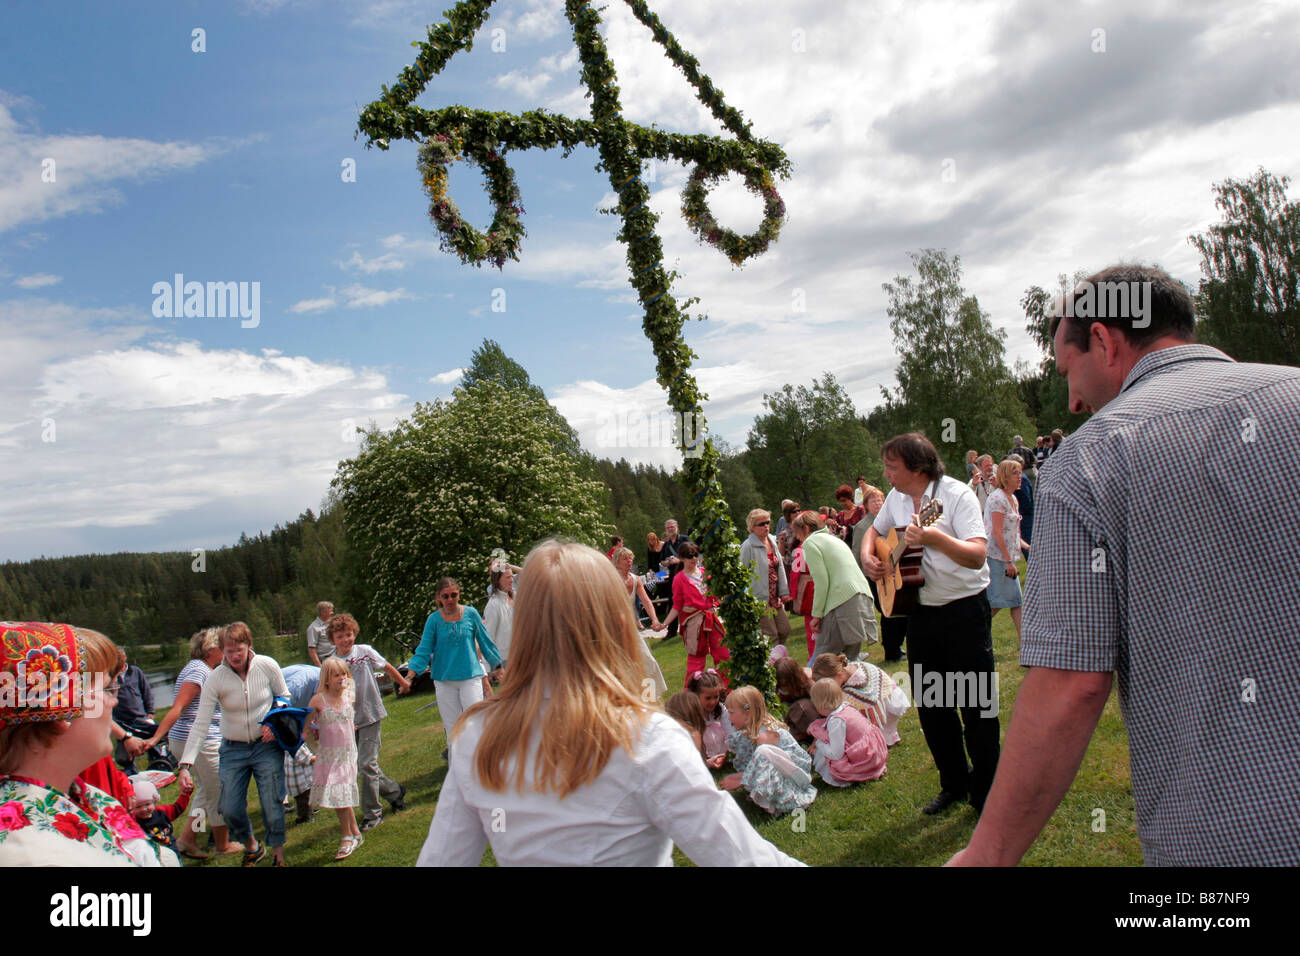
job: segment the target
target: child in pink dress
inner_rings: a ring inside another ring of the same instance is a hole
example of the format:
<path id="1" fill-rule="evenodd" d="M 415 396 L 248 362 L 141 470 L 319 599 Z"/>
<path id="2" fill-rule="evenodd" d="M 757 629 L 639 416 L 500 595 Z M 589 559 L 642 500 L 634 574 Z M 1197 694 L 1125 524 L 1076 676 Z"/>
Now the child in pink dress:
<path id="1" fill-rule="evenodd" d="M 359 847 L 363 841 L 354 812 L 360 801 L 357 783 L 357 753 L 354 724 L 354 697 L 351 673 L 347 664 L 338 657 L 330 657 L 322 664 L 319 691 L 310 702 L 312 711 L 304 725 L 304 739 L 314 720 L 318 727 L 319 745 L 314 766 L 310 802 L 313 807 L 334 808 L 338 815 L 342 837 L 336 860 L 344 859 Z"/>
<path id="2" fill-rule="evenodd" d="M 823 678 L 814 683 L 810 699 L 823 718 L 810 724 L 809 731 L 815 739 L 812 756 L 814 767 L 826 783 L 838 787 L 847 787 L 856 782 L 879 779 L 887 770 L 888 749 L 881 731 L 858 710 L 846 702 L 840 685 L 832 678 Z"/>
<path id="3" fill-rule="evenodd" d="M 711 669 L 687 673 L 687 691 L 698 697 L 705 722 L 702 739 L 705 757 L 711 766 L 721 766 L 721 761 L 713 762 L 717 758 L 727 753 L 726 740 L 734 730 L 722 701 L 724 694 L 723 680 L 716 670 Z"/>
<path id="4" fill-rule="evenodd" d="M 819 655 L 812 663 L 812 675 L 814 679 L 830 678 L 836 681 L 850 704 L 861 711 L 882 731 L 886 744 L 892 747 L 900 740 L 898 725 L 899 719 L 910 707 L 906 692 L 901 689 L 885 671 L 866 661 L 849 662 L 843 654 L 826 654 Z"/>

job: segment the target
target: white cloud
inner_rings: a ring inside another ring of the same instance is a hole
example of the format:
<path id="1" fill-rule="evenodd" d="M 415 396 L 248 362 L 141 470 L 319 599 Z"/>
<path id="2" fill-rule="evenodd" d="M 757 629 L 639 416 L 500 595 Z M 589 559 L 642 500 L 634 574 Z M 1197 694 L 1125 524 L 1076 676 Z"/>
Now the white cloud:
<path id="1" fill-rule="evenodd" d="M 193 168 L 212 156 L 215 149 L 193 144 L 86 135 L 47 135 L 23 129 L 4 102 L 0 102 L 0 168 L 7 172 L 0 180 L 0 232 L 65 215 L 100 212 L 123 201 L 119 183 L 136 181 Z"/>
<path id="2" fill-rule="evenodd" d="M 394 394 L 379 372 L 269 350 L 209 349 L 192 342 L 150 342 L 143 327 L 129 327 L 122 316 L 39 302 L 0 302 L 0 333 L 8 347 L 0 356 L 0 420 L 17 422 L 0 428 L 0 486 L 0 548 L 5 553 L 74 553 L 90 549 L 85 542 L 113 541 L 102 529 L 122 535 L 145 526 L 157 526 L 157 534 L 180 536 L 190 515 L 217 510 L 239 523 L 254 511 L 290 516 L 321 500 L 339 460 L 357 451 L 355 428 L 371 421 L 386 428 L 409 410 L 405 396 Z M 244 526 L 237 524 L 226 532 L 231 539 Z"/>
<path id="3" fill-rule="evenodd" d="M 526 99 L 535 99 L 551 81 L 552 76 L 544 71 L 530 74 L 519 70 L 514 70 L 498 76 L 492 81 L 495 88 L 507 90 Z"/>
<path id="4" fill-rule="evenodd" d="M 358 251 L 354 251 L 351 258 L 347 261 L 338 263 L 339 267 L 343 269 L 357 269 L 366 274 L 373 274 L 384 271 L 398 271 L 405 268 L 407 263 L 391 252 L 369 259 L 363 258 Z"/>
<path id="5" fill-rule="evenodd" d="M 45 407 L 57 409 L 90 405 L 129 411 L 154 408 L 173 408 L 250 398 L 300 398 L 355 378 L 355 373 L 343 367 L 319 365 L 304 357 L 290 357 L 268 349 L 257 355 L 239 350 L 206 350 L 192 342 L 151 344 L 112 352 L 98 352 L 53 363 L 44 372 L 39 398 Z"/>
<path id="6" fill-rule="evenodd" d="M 451 384 L 459 380 L 464 374 L 466 370 L 463 368 L 455 368 L 435 375 L 427 380 L 431 383 L 443 385 Z"/>
<path id="7" fill-rule="evenodd" d="M 395 301 L 406 300 L 416 298 L 403 288 L 392 290 L 383 290 L 367 288 L 358 284 L 354 284 L 340 290 L 348 308 L 370 308 L 383 306 Z"/>
<path id="8" fill-rule="evenodd" d="M 577 431 L 583 447 L 599 457 L 661 466 L 671 470 L 682 463 L 674 441 L 674 414 L 667 404 L 667 392 L 652 378 L 623 389 L 593 380 L 580 380 L 555 389 L 550 400 Z M 761 406 L 763 389 L 772 390 L 777 386 L 763 384 L 771 379 L 771 373 L 747 360 L 724 366 L 701 367 L 694 370 L 701 389 L 710 397 L 703 407 L 712 434 L 722 436 L 733 445 L 743 446 L 749 424 Z"/>
<path id="9" fill-rule="evenodd" d="M 40 273 L 31 275 L 24 276 L 14 280 L 14 285 L 24 289 L 36 289 L 54 285 L 62 281 L 62 276 L 45 273 Z"/>
<path id="10" fill-rule="evenodd" d="M 313 314 L 328 311 L 341 305 L 351 308 L 370 308 L 381 307 L 397 301 L 414 299 L 416 297 L 404 288 L 390 290 L 372 289 L 356 283 L 336 291 L 333 287 L 327 287 L 328 296 L 320 298 L 301 300 L 290 306 L 288 311 L 295 314 Z"/>
<path id="11" fill-rule="evenodd" d="M 295 303 L 289 307 L 289 311 L 296 314 L 324 312 L 335 307 L 338 303 L 331 297 L 329 298 L 323 298 L 303 300 Z"/>
<path id="12" fill-rule="evenodd" d="M 508 51 L 511 42 L 517 45 L 530 44 L 555 36 L 567 27 L 567 21 L 563 13 L 563 5 L 552 0 L 519 0 L 511 5 L 501 4 L 485 26 L 488 31 L 494 28 L 505 30 Z"/>

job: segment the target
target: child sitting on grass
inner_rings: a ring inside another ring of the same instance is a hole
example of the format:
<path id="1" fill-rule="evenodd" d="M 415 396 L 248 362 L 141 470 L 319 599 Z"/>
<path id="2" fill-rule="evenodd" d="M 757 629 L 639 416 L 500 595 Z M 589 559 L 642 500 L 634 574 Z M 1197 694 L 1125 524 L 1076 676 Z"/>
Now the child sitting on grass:
<path id="1" fill-rule="evenodd" d="M 665 712 L 676 720 L 688 731 L 701 757 L 710 768 L 716 769 L 722 766 L 726 754 L 719 754 L 713 757 L 707 756 L 703 740 L 706 730 L 706 718 L 698 695 L 688 691 L 680 691 L 669 698 L 665 705 Z"/>
<path id="2" fill-rule="evenodd" d="M 811 758 L 797 743 L 783 725 L 768 713 L 761 693 L 753 686 L 742 686 L 729 692 L 726 703 L 732 725 L 736 728 L 728 739 L 728 747 L 735 752 L 733 763 L 737 771 L 723 779 L 721 786 L 729 791 L 744 788 L 755 803 L 771 814 L 778 816 L 809 806 L 817 795 L 811 781 Z"/>
<path id="3" fill-rule="evenodd" d="M 778 697 L 786 707 L 786 724 L 792 736 L 801 744 L 807 744 L 813 740 L 807 728 L 820 717 L 810 698 L 813 683 L 805 668 L 792 658 L 785 657 L 778 660 L 775 665 Z"/>
<path id="4" fill-rule="evenodd" d="M 687 691 L 698 697 L 704 716 L 705 728 L 702 734 L 706 762 L 727 753 L 727 738 L 734 731 L 722 702 L 725 690 L 723 680 L 715 669 L 698 670 L 687 676 Z"/>
<path id="5" fill-rule="evenodd" d="M 817 657 L 812 666 L 813 679 L 832 678 L 840 685 L 847 700 L 866 715 L 882 732 L 887 745 L 892 746 L 900 740 L 898 721 L 910 706 L 905 692 L 881 669 L 867 662 L 849 662 L 844 655 L 825 653 Z"/>
<path id="6" fill-rule="evenodd" d="M 810 732 L 815 739 L 812 754 L 815 768 L 826 783 L 838 787 L 846 787 L 861 781 L 879 779 L 887 770 L 888 749 L 881 731 L 858 710 L 846 703 L 842 689 L 833 678 L 824 678 L 817 680 L 812 689 L 812 701 L 822 718 L 811 725 Z"/>

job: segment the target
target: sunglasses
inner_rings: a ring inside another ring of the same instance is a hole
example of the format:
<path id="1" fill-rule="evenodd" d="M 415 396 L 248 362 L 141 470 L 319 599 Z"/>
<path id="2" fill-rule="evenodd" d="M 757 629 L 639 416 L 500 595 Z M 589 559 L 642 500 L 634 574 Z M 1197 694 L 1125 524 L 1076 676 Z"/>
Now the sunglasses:
<path id="1" fill-rule="evenodd" d="M 762 521 L 758 521 L 754 523 L 756 527 L 763 526 L 770 526 L 771 523 L 770 520 L 766 520 Z"/>
<path id="2" fill-rule="evenodd" d="M 439 600 L 454 599 L 458 599 L 460 595 L 458 591 L 454 593 L 445 593 L 439 596 Z"/>

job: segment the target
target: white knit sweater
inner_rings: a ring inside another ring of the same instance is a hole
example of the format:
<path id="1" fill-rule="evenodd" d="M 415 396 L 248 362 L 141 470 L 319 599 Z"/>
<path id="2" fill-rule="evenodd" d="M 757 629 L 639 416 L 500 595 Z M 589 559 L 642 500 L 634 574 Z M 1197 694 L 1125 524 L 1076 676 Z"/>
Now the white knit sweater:
<path id="1" fill-rule="evenodd" d="M 187 741 L 182 762 L 191 765 L 198 755 L 210 725 L 215 705 L 220 704 L 222 712 L 221 723 L 222 736 L 227 740 L 246 743 L 261 740 L 260 720 L 270 711 L 275 696 L 288 696 L 288 690 L 279 666 L 273 658 L 263 655 L 253 655 L 245 678 L 241 678 L 223 661 L 205 681 L 200 698 L 199 709 Z"/>

